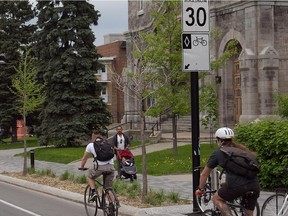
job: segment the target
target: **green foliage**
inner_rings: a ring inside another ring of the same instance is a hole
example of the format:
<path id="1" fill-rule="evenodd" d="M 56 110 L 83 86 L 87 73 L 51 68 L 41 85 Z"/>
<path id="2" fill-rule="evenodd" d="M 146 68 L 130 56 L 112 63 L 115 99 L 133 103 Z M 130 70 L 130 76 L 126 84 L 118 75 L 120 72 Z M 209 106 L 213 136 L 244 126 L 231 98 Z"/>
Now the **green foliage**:
<path id="1" fill-rule="evenodd" d="M 28 168 L 28 173 L 31 174 L 36 174 L 38 176 L 46 176 L 54 178 L 56 177 L 56 175 L 51 169 L 47 169 L 35 170 L 35 168 Z"/>
<path id="2" fill-rule="evenodd" d="M 151 70 L 151 80 L 153 80 L 153 84 L 150 89 L 147 90 L 146 95 L 156 102 L 149 108 L 145 114 L 152 116 L 157 116 L 162 113 L 168 114 L 167 112 L 171 114 L 184 115 L 189 111 L 189 85 L 186 84 L 189 79 L 189 73 L 183 73 L 181 68 L 182 56 L 181 38 L 181 23 L 179 19 L 181 15 L 181 2 L 177 1 L 165 1 L 162 6 L 163 11 L 154 11 L 152 15 L 154 19 L 153 24 L 152 31 L 143 33 L 143 42 L 148 47 L 143 56 L 142 64 Z"/>
<path id="3" fill-rule="evenodd" d="M 213 128 L 217 128 L 218 124 L 218 118 L 219 114 L 218 109 L 218 104 L 219 104 L 217 95 L 215 90 L 215 86 L 212 84 L 207 84 L 200 87 L 201 96 L 199 100 L 199 110 L 200 112 L 204 112 L 206 115 L 200 120 L 202 125 L 204 125 L 207 129 L 210 125 Z"/>
<path id="4" fill-rule="evenodd" d="M 225 50 L 224 50 L 223 54 L 216 59 L 212 59 L 211 62 L 211 68 L 212 70 L 216 70 L 224 66 L 227 62 L 229 60 L 233 57 L 237 56 L 237 54 L 239 54 L 238 46 L 237 46 L 239 42 L 235 39 L 231 39 L 226 46 Z"/>
<path id="5" fill-rule="evenodd" d="M 168 193 L 167 197 L 171 202 L 176 203 L 180 200 L 180 194 L 177 192 L 172 192 Z"/>
<path id="6" fill-rule="evenodd" d="M 147 161 L 150 161 L 147 164 L 147 174 L 152 175 L 158 176 L 170 174 L 192 173 L 192 145 L 187 145 L 183 146 L 178 146 L 178 156 L 172 156 L 171 149 L 167 149 L 162 151 L 154 152 L 147 154 Z M 201 155 L 201 159 L 200 163 L 202 167 L 205 165 L 210 155 L 215 148 L 217 148 L 217 145 L 202 144 L 200 145 Z M 135 156 L 135 163 L 137 164 L 137 168 L 138 172 L 142 173 L 142 167 L 141 156 Z"/>
<path id="7" fill-rule="evenodd" d="M 277 114 L 278 114 L 283 117 L 286 118 L 288 117 L 288 95 L 284 95 L 278 94 L 276 96 L 276 100 L 278 104 L 278 106 L 276 110 Z"/>
<path id="8" fill-rule="evenodd" d="M 68 180 L 70 175 L 70 174 L 67 170 L 62 174 L 61 174 L 59 178 L 61 181 Z"/>
<path id="9" fill-rule="evenodd" d="M 146 197 L 145 195 L 144 202 L 150 204 L 154 206 L 156 205 L 160 205 L 165 201 L 165 197 L 164 190 L 157 191 L 150 189 L 148 194 L 147 195 Z"/>
<path id="10" fill-rule="evenodd" d="M 0 141 L 0 150 L 10 149 L 14 149 L 23 148 L 23 139 L 19 139 L 18 142 L 14 143 L 11 143 L 11 138 L 6 138 L 8 139 L 4 139 L 2 143 Z M 36 137 L 28 137 L 26 141 L 27 141 L 27 147 L 38 147 L 39 145 L 38 146 L 38 141 Z"/>
<path id="11" fill-rule="evenodd" d="M 39 12 L 37 24 L 39 29 L 34 36 L 34 44 L 33 48 L 35 55 L 39 60 L 38 69 L 38 77 L 43 83 L 47 83 L 46 87 L 47 97 L 40 115 L 41 121 L 41 125 L 37 129 L 40 145 L 46 145 L 51 143 L 61 146 L 76 146 L 89 139 L 93 129 L 98 128 L 104 128 L 109 125 L 111 116 L 104 101 L 100 96 L 101 84 L 96 82 L 95 71 L 101 66 L 98 61 L 99 56 L 96 52 L 96 48 L 93 43 L 95 39 L 91 26 L 97 25 L 100 14 L 89 1 L 62 1 L 38 1 L 37 6 Z"/>
<path id="12" fill-rule="evenodd" d="M 20 53 L 19 51 L 21 46 L 25 46 L 29 44 L 31 36 L 35 30 L 35 26 L 29 23 L 30 20 L 34 18 L 34 14 L 32 10 L 31 4 L 27 1 L 1 1 L 0 4 L 1 9 L 0 12 L 0 40 L 1 60 L 5 62 L 5 64 L 0 64 L 0 125 L 2 129 L 8 130 L 12 127 L 13 131 L 12 132 L 15 138 L 16 130 L 16 120 L 18 117 L 18 112 L 16 106 L 17 104 L 16 97 L 7 87 L 12 87 L 12 78 L 16 72 L 15 69 L 19 64 Z"/>
<path id="13" fill-rule="evenodd" d="M 10 89 L 13 94 L 15 94 L 18 102 L 17 107 L 18 112 L 25 118 L 30 113 L 34 111 L 44 102 L 46 97 L 43 91 L 45 85 L 37 82 L 36 76 L 35 59 L 30 57 L 30 50 L 26 48 L 23 54 L 20 58 L 19 65 L 17 68 L 15 67 L 16 74 L 14 76 L 12 80 L 12 88 Z"/>
<path id="14" fill-rule="evenodd" d="M 61 148 L 53 147 L 50 147 L 46 148 L 38 148 L 34 150 L 35 158 L 36 160 L 40 160 L 52 162 L 67 164 L 73 161 L 78 160 L 82 157 L 85 150 L 85 147 L 67 147 Z"/>
<path id="15" fill-rule="evenodd" d="M 169 202 L 170 203 L 177 203 L 181 200 L 178 192 L 164 192 L 164 190 L 154 190 L 150 189 L 147 195 L 144 200 L 144 203 L 148 204 L 152 206 L 161 206 L 161 204 Z M 131 200 L 140 199 L 142 192 L 140 183 L 136 181 L 133 181 L 132 183 L 119 180 L 115 180 L 113 183 L 113 187 L 117 194 L 121 196 L 125 196 L 129 199 Z"/>
<path id="16" fill-rule="evenodd" d="M 84 184 L 87 183 L 87 178 L 85 174 L 81 175 L 75 175 L 75 174 L 70 172 L 67 170 L 59 176 L 59 180 L 64 181 L 68 180 L 69 181 L 80 184 Z"/>
<path id="17" fill-rule="evenodd" d="M 113 182 L 113 187 L 117 194 L 121 195 L 125 195 L 126 196 L 130 199 L 134 199 L 140 196 L 141 194 L 141 186 L 139 182 L 135 181 L 134 180 L 131 184 L 130 182 L 128 183 L 124 181 L 118 179 L 114 181 Z"/>
<path id="18" fill-rule="evenodd" d="M 199 111 L 202 112 L 204 117 L 201 120 L 201 124 L 207 128 L 209 127 L 214 128 L 218 128 L 218 122 L 219 112 L 218 107 L 219 103 L 215 87 L 216 82 L 210 82 L 204 79 L 209 76 L 209 73 L 201 72 L 199 78 L 203 84 L 202 84 L 200 88 L 199 105 Z M 228 61 L 239 54 L 238 45 L 238 41 L 234 39 L 229 41 L 227 45 L 223 54 L 217 58 L 211 59 L 211 70 L 217 70 L 222 67 L 225 66 Z M 217 28 L 213 28 L 211 32 L 211 44 L 216 41 L 220 39 L 223 33 Z"/>
<path id="19" fill-rule="evenodd" d="M 257 153 L 260 166 L 260 184 L 263 189 L 270 189 L 272 190 L 279 187 L 288 187 L 288 173 L 283 170 L 287 168 L 288 160 L 288 121 L 286 120 L 279 121 L 275 120 L 259 120 L 261 121 L 250 123 L 237 125 L 236 129 L 237 141 L 243 143 L 251 149 Z"/>

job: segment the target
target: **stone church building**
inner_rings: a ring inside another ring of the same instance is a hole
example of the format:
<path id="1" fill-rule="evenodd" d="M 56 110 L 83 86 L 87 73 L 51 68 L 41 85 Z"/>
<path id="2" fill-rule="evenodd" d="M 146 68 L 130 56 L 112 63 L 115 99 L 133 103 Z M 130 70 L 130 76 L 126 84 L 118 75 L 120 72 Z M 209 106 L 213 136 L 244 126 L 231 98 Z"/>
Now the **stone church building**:
<path id="1" fill-rule="evenodd" d="M 271 117 L 274 115 L 275 105 L 274 92 L 288 93 L 288 0 L 216 0 L 218 1 L 209 0 L 210 16 L 210 29 L 217 28 L 222 32 L 222 37 L 214 44 L 210 54 L 213 56 L 218 57 L 224 52 L 228 42 L 233 39 L 237 39 L 240 52 L 238 56 L 230 60 L 226 66 L 216 71 L 211 71 L 211 79 L 217 78 L 216 88 L 219 99 L 219 108 L 220 114 L 219 121 L 220 125 L 233 127 L 236 123 L 250 121 L 265 117 Z M 129 14 L 128 21 L 128 32 L 126 33 L 127 43 L 127 54 L 131 55 L 131 42 L 129 46 L 129 36 L 135 32 L 144 30 L 150 27 L 152 22 L 151 11 L 155 9 L 155 3 L 151 1 L 138 0 L 140 1 L 128 0 L 128 7 Z M 127 97 L 125 111 L 135 109 L 135 102 Z M 133 56 L 127 56 L 128 60 L 127 64 L 129 68 L 133 69 Z"/>

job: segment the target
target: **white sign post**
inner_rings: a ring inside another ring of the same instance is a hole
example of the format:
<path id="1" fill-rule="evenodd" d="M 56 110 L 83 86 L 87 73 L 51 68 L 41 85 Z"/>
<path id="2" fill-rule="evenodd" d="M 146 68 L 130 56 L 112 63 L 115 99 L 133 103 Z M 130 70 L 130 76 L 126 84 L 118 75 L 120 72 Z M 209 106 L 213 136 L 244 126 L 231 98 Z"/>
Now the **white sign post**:
<path id="1" fill-rule="evenodd" d="M 200 169 L 194 170 L 200 166 L 200 150 L 199 139 L 200 135 L 199 118 L 199 84 L 198 71 L 210 71 L 210 58 L 209 43 L 210 17 L 209 13 L 208 0 L 182 0 L 182 27 L 183 31 L 182 38 L 182 43 L 183 53 L 182 58 L 183 62 L 182 67 L 183 71 L 187 71 L 191 72 L 190 74 L 191 102 L 191 106 L 192 150 L 193 190 L 193 212 L 198 213 L 200 211 L 195 193 L 196 190 L 199 185 L 200 173 Z"/>
<path id="2" fill-rule="evenodd" d="M 208 0 L 183 0 L 182 7 L 182 31 L 185 32 L 209 32 L 210 30 L 210 17 L 209 13 Z"/>
<path id="3" fill-rule="evenodd" d="M 208 0 L 183 0 L 182 5 L 182 52 L 182 67 L 183 71 L 210 71 L 210 46 L 209 42 L 210 20 L 209 9 L 208 4 Z"/>
<path id="4" fill-rule="evenodd" d="M 183 61 L 183 66 L 182 70 L 187 72 L 192 71 L 198 71 L 200 70 L 205 71 L 209 71 L 210 69 L 210 53 L 209 38 L 209 34 L 207 33 L 199 33 L 187 34 L 183 33 L 182 36 L 182 43 L 183 57 L 182 55 Z"/>

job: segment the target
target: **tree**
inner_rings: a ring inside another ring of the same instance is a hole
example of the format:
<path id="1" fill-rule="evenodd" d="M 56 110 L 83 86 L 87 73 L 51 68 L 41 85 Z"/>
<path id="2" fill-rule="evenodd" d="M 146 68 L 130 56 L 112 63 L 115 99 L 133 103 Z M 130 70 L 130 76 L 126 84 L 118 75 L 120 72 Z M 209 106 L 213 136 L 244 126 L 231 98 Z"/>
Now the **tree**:
<path id="1" fill-rule="evenodd" d="M 38 79 L 46 83 L 47 98 L 45 102 L 40 116 L 42 123 L 38 129 L 40 145 L 51 143 L 58 145 L 74 146 L 80 144 L 83 140 L 87 140 L 94 128 L 105 128 L 110 122 L 111 115 L 107 109 L 107 106 L 100 97 L 101 85 L 96 81 L 95 72 L 100 66 L 98 62 L 99 56 L 93 43 L 95 39 L 94 35 L 91 29 L 91 25 L 98 25 L 99 11 L 95 10 L 94 6 L 85 1 L 61 1 L 38 1 L 37 6 L 39 13 L 37 24 L 39 29 L 35 35 L 34 53 L 39 60 L 38 69 Z"/>
<path id="2" fill-rule="evenodd" d="M 288 116 L 288 95 L 286 94 L 275 93 L 275 99 L 278 105 L 276 109 L 276 113 L 280 115 L 282 117 L 287 118 Z"/>
<path id="3" fill-rule="evenodd" d="M 30 52 L 27 48 L 21 57 L 18 68 L 15 67 L 16 73 L 12 80 L 12 89 L 9 90 L 16 96 L 17 107 L 16 105 L 18 111 L 22 116 L 24 124 L 24 156 L 23 175 L 27 175 L 27 146 L 26 142 L 27 130 L 26 119 L 28 114 L 36 110 L 45 100 L 45 94 L 43 93 L 44 85 L 37 82 L 35 63 L 33 58 L 30 58 Z"/>
<path id="4" fill-rule="evenodd" d="M 153 22 L 152 30 L 144 34 L 144 40 L 148 47 L 149 47 L 143 56 L 142 64 L 146 67 L 153 68 L 154 72 L 152 77 L 153 81 L 153 87 L 147 93 L 151 98 L 155 99 L 155 104 L 149 108 L 146 114 L 156 117 L 162 114 L 172 114 L 173 150 L 174 155 L 178 155 L 177 144 L 177 117 L 188 113 L 190 107 L 189 104 L 189 86 L 187 82 L 189 79 L 189 73 L 184 73 L 182 70 L 182 57 L 181 36 L 182 32 L 181 27 L 181 1 L 165 1 L 161 7 L 161 14 L 158 10 L 153 12 L 154 21 Z"/>
<path id="5" fill-rule="evenodd" d="M 133 47 L 133 68 L 124 72 L 123 77 L 117 74 L 113 74 L 113 80 L 117 85 L 118 89 L 122 90 L 130 97 L 135 99 L 136 103 L 136 109 L 138 113 L 140 123 L 139 124 L 141 144 L 142 156 L 142 180 L 143 184 L 142 193 L 142 202 L 148 193 L 147 163 L 146 154 L 146 149 L 144 137 L 144 127 L 145 111 L 143 108 L 145 99 L 147 99 L 147 91 L 151 86 L 153 81 L 152 77 L 153 71 L 150 67 L 146 67 L 142 61 L 145 54 L 147 50 L 147 45 L 143 41 L 141 34 L 134 33 L 131 37 L 131 44 Z M 126 88 L 126 91 L 123 90 Z"/>
<path id="6" fill-rule="evenodd" d="M 16 121 L 19 116 L 17 112 L 15 100 L 16 96 L 10 92 L 7 86 L 11 87 L 12 83 L 11 78 L 16 72 L 15 69 L 19 62 L 19 50 L 20 46 L 28 44 L 30 40 L 31 36 L 35 30 L 35 26 L 27 22 L 34 18 L 34 13 L 28 1 L 0 1 L 0 49 L 1 55 L 5 64 L 1 65 L 0 76 L 0 126 L 6 130 L 10 130 L 12 127 L 12 142 L 16 142 L 17 138 L 16 134 L 17 130 Z"/>

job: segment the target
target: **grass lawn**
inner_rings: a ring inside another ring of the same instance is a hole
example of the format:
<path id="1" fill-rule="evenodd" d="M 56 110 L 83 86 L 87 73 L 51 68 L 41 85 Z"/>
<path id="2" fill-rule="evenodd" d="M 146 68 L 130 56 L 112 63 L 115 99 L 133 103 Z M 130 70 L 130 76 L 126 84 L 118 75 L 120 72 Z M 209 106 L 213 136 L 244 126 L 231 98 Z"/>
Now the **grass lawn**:
<path id="1" fill-rule="evenodd" d="M 172 174 L 191 173 L 192 171 L 192 144 L 187 145 L 178 147 L 178 156 L 174 157 L 172 151 L 172 149 L 168 149 L 160 151 L 147 154 L 147 171 L 149 175 L 161 176 L 162 175 Z M 201 151 L 200 156 L 200 165 L 203 166 L 205 165 L 210 155 L 215 148 L 217 148 L 218 145 L 202 144 L 200 146 Z M 138 173 L 142 173 L 141 156 L 135 156 L 135 162 L 137 166 Z"/>
<path id="2" fill-rule="evenodd" d="M 24 146 L 23 139 L 18 139 L 19 142 L 15 143 L 11 143 L 11 139 L 9 138 L 5 139 L 2 140 L 5 142 L 1 142 L 0 140 L 0 150 L 15 149 L 20 148 L 24 148 Z M 27 147 L 34 147 L 38 146 L 37 139 L 36 137 L 29 137 L 26 139 L 27 143 Z"/>
<path id="3" fill-rule="evenodd" d="M 172 149 L 165 150 L 151 153 L 147 154 L 147 171 L 149 175 L 158 175 L 158 176 L 170 174 L 191 173 L 192 171 L 192 145 L 188 143 L 187 145 L 178 147 L 178 156 L 174 157 L 172 153 Z M 82 158 L 85 148 L 86 147 L 75 147 L 67 148 L 69 147 L 62 148 L 49 147 L 43 148 L 35 149 L 35 160 L 39 160 L 67 164 L 76 160 L 80 160 Z M 218 145 L 202 144 L 200 145 L 201 151 L 200 160 L 201 166 L 204 166 L 207 160 L 211 153 Z M 136 172 L 141 173 L 142 171 L 141 156 L 136 156 L 135 159 L 138 171 Z"/>

